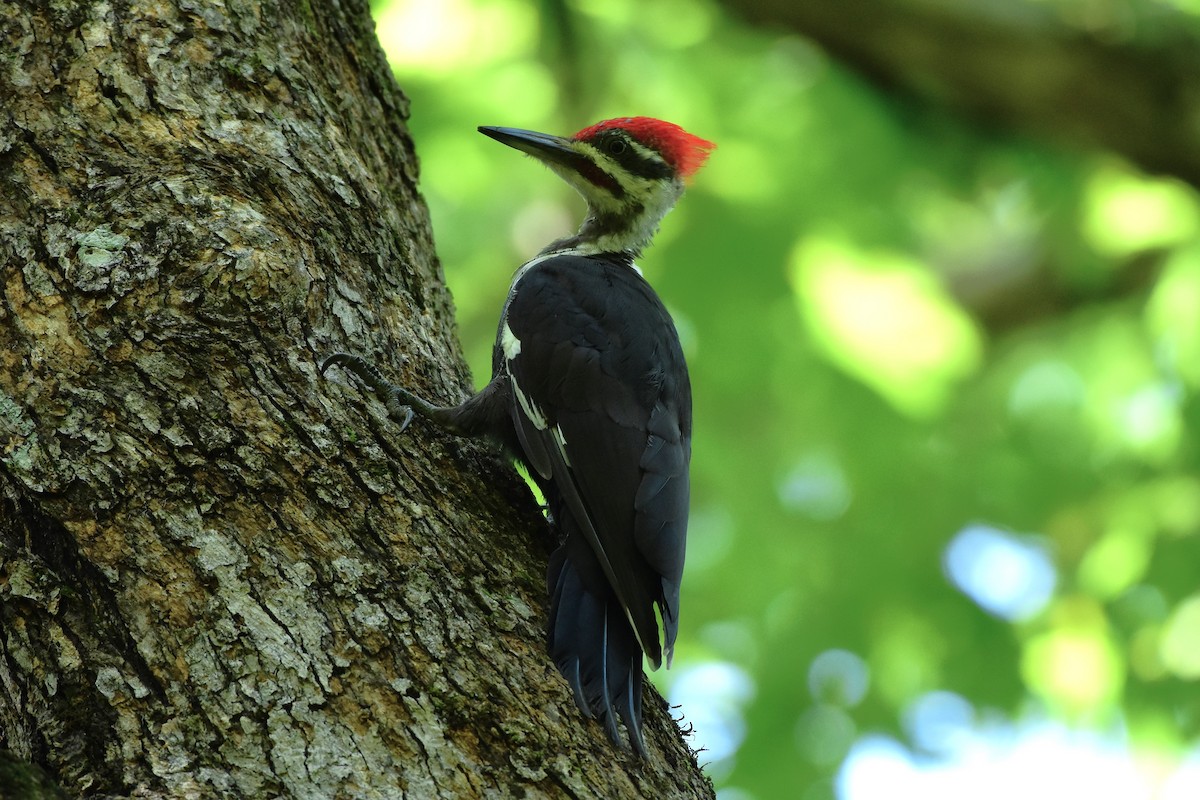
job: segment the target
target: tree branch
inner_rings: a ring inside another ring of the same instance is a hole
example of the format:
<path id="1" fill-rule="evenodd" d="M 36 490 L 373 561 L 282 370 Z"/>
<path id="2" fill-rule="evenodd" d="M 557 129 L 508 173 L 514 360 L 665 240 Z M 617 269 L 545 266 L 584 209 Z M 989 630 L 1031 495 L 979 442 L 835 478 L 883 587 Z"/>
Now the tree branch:
<path id="1" fill-rule="evenodd" d="M 1052 5 L 1017 1 L 991 4 L 932 2 L 928 0 L 724 0 L 729 9 L 757 24 L 781 25 L 813 39 L 833 55 L 884 86 L 902 89 L 917 97 L 1004 127 L 1114 151 L 1151 172 L 1171 174 L 1200 187 L 1200 64 L 1196 58 L 1197 38 L 1187 32 L 1191 19 L 1176 11 L 1177 21 L 1159 20 L 1157 42 L 1139 41 L 1112 29 L 1090 32 L 1065 24 Z"/>

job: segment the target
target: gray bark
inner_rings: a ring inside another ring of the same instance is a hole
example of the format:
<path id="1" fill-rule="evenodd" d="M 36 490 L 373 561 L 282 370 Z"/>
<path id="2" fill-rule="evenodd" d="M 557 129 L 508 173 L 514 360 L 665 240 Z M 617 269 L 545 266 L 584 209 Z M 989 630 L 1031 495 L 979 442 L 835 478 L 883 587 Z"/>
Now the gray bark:
<path id="1" fill-rule="evenodd" d="M 383 408 L 340 379 L 321 380 L 315 365 L 328 352 L 347 348 L 375 358 L 390 376 L 443 401 L 461 399 L 469 384 L 418 184 L 405 101 L 378 47 L 365 2 L 322 3 L 19 0 L 0 6 L 0 732 L 0 746 L 45 769 L 71 796 L 368 798 L 381 797 L 711 797 L 713 793 L 660 697 L 647 697 L 648 762 L 640 763 L 608 744 L 599 725 L 583 720 L 544 651 L 546 529 L 516 472 L 495 453 L 416 424 L 401 436 Z"/>

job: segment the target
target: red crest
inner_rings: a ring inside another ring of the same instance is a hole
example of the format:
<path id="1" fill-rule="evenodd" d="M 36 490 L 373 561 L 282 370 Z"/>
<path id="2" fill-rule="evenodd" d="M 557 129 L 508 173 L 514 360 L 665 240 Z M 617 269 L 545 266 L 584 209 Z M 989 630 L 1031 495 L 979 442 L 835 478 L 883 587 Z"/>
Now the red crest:
<path id="1" fill-rule="evenodd" d="M 604 131 L 612 129 L 624 130 L 641 143 L 659 152 L 666 161 L 675 168 L 681 177 L 687 177 L 695 173 L 704 163 L 716 145 L 712 142 L 689 133 L 678 125 L 649 117 L 626 117 L 602 121 L 581 130 L 573 138 L 577 141 L 589 141 Z"/>

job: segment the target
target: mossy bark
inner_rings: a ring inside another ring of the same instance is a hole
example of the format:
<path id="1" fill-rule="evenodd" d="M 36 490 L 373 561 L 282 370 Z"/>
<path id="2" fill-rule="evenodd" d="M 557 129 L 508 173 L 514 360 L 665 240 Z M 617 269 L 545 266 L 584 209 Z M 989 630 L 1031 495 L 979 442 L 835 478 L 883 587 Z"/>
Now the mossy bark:
<path id="1" fill-rule="evenodd" d="M 511 467 L 494 452 L 417 425 L 401 436 L 383 408 L 338 377 L 322 381 L 316 363 L 331 351 L 349 349 L 375 358 L 392 377 L 446 402 L 463 396 L 469 384 L 418 184 L 406 104 L 377 45 L 366 3 L 18 0 L 0 6 L 0 637 L 0 746 L 45 769 L 71 796 L 368 798 L 375 797 L 710 797 L 712 792 L 660 698 L 647 698 L 651 759 L 642 763 L 608 745 L 599 726 L 582 719 L 544 651 L 544 565 L 550 542 L 536 507 Z"/>

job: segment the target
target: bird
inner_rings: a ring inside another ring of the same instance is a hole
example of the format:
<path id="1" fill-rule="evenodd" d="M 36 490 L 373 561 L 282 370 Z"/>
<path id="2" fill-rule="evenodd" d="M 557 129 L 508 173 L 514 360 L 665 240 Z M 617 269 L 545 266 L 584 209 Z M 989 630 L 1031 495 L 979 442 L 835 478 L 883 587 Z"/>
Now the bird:
<path id="1" fill-rule="evenodd" d="M 480 133 L 541 161 L 582 195 L 588 209 L 578 232 L 550 243 L 516 270 L 501 312 L 494 347 L 491 379 L 483 389 L 456 406 L 439 406 L 385 379 L 375 365 L 358 355 L 336 352 L 321 363 L 321 374 L 336 365 L 351 372 L 384 401 L 404 432 L 416 415 L 457 435 L 492 439 L 523 463 L 546 499 L 546 516 L 558 542 L 547 566 L 548 651 L 584 716 L 598 720 L 616 745 L 624 747 L 617 720 L 639 758 L 648 755 L 642 728 L 643 660 L 653 669 L 671 663 L 678 630 L 690 492 L 692 401 L 688 368 L 672 317 L 635 262 L 716 145 L 664 120 L 637 116 L 603 120 L 566 137 L 507 127 L 478 127 Z"/>

